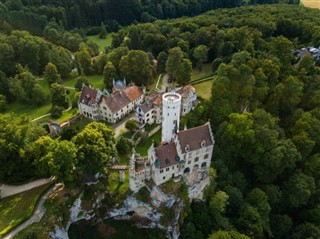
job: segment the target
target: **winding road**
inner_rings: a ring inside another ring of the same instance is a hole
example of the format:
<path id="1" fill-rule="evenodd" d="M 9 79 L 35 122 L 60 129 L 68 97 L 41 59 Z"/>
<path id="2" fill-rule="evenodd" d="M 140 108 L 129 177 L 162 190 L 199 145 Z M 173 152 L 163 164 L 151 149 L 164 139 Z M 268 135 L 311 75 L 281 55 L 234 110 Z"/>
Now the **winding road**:
<path id="1" fill-rule="evenodd" d="M 43 195 L 42 195 L 37 204 L 32 216 L 27 220 L 21 224 L 16 227 L 2 238 L 5 239 L 10 239 L 14 237 L 17 234 L 28 226 L 36 222 L 39 222 L 42 218 L 44 215 L 46 211 L 45 207 L 43 205 L 45 201 L 52 192 L 56 190 L 56 189 L 59 184 L 55 184 Z"/>

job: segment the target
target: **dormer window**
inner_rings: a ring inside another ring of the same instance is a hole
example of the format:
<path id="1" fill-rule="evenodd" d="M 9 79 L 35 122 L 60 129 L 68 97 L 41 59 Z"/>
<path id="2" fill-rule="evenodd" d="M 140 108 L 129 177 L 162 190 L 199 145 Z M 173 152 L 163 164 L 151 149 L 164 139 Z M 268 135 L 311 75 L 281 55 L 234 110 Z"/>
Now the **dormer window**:
<path id="1" fill-rule="evenodd" d="M 185 151 L 188 152 L 190 151 L 190 146 L 187 144 L 185 148 Z"/>
<path id="2" fill-rule="evenodd" d="M 202 148 L 206 147 L 206 141 L 204 140 L 202 140 L 201 145 Z"/>

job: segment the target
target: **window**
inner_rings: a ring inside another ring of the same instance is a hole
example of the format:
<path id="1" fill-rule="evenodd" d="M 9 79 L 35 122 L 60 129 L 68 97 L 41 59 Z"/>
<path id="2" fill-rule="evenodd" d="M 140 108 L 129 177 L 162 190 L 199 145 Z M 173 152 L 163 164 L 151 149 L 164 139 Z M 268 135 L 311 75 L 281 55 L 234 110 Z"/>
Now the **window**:
<path id="1" fill-rule="evenodd" d="M 188 164 L 191 164 L 191 160 L 190 161 L 189 159 Z"/>
<path id="2" fill-rule="evenodd" d="M 107 109 L 104 105 L 103 108 L 104 110 L 108 110 Z"/>
<path id="3" fill-rule="evenodd" d="M 205 154 L 204 159 L 207 159 L 209 155 L 207 154 Z"/>
<path id="4" fill-rule="evenodd" d="M 169 170 L 169 168 L 166 168 L 166 172 L 170 171 Z"/>
<path id="5" fill-rule="evenodd" d="M 169 112 L 168 115 L 166 116 L 169 116 Z"/>
<path id="6" fill-rule="evenodd" d="M 198 162 L 199 161 L 199 157 L 196 157 L 194 161 L 194 162 Z"/>
<path id="7" fill-rule="evenodd" d="M 163 173 L 163 169 L 161 169 L 160 171 L 161 175 Z"/>
<path id="8" fill-rule="evenodd" d="M 164 175 L 163 180 L 165 180 L 165 176 Z"/>

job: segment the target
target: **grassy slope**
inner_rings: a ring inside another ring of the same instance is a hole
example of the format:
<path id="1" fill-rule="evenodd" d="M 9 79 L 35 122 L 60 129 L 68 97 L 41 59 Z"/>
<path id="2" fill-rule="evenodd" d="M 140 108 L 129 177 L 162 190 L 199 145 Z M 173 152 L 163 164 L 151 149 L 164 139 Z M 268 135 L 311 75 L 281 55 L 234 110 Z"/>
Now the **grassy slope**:
<path id="1" fill-rule="evenodd" d="M 197 84 L 194 85 L 195 88 L 197 92 L 197 95 L 202 98 L 207 100 L 210 99 L 211 96 L 212 80 L 211 80 Z M 205 64 L 207 65 L 204 65 L 201 71 L 194 69 L 191 75 L 191 81 L 206 77 L 212 75 L 211 66 L 210 64 Z"/>
<path id="2" fill-rule="evenodd" d="M 142 155 L 142 156 L 146 156 L 147 154 L 147 152 L 153 141 L 159 144 L 161 140 L 161 130 L 160 130 L 151 137 L 146 140 L 140 142 L 136 147 L 136 152 Z"/>
<path id="3" fill-rule="evenodd" d="M 51 184 L 46 184 L 28 191 L 15 195 L 5 198 L 0 200 L 0 236 L 6 233 L 14 227 L 26 220 L 32 215 L 35 207 L 38 200 L 42 194 Z"/>
<path id="4" fill-rule="evenodd" d="M 99 50 L 100 52 L 104 51 L 104 48 L 108 46 L 111 46 L 112 40 L 111 33 L 107 34 L 107 35 L 105 39 L 98 38 L 100 37 L 98 35 L 88 36 L 87 35 L 88 40 L 93 42 L 97 44 L 99 46 Z"/>

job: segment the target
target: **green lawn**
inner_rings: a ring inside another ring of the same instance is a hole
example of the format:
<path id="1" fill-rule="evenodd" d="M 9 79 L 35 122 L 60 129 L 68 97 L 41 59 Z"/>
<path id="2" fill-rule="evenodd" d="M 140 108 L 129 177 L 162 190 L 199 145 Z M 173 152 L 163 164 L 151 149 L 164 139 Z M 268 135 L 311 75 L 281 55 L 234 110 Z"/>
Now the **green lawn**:
<path id="1" fill-rule="evenodd" d="M 212 84 L 213 80 L 209 80 L 198 84 L 193 85 L 196 90 L 197 94 L 197 95 L 206 100 L 210 99 L 211 95 Z"/>
<path id="2" fill-rule="evenodd" d="M 135 149 L 137 153 L 138 153 L 142 156 L 146 156 L 147 154 L 147 152 L 151 145 L 153 141 L 159 145 L 161 141 L 161 130 L 160 130 L 152 136 L 146 140 L 142 141 L 137 145 Z"/>
<path id="3" fill-rule="evenodd" d="M 0 200 L 0 237 L 6 233 L 19 224 L 26 220 L 32 215 L 37 202 L 40 197 L 44 191 L 52 184 L 46 184 L 28 191 L 15 195 L 5 198 Z"/>
<path id="4" fill-rule="evenodd" d="M 95 88 L 104 89 L 103 75 L 90 75 L 85 77 L 89 78 L 88 79 L 91 85 Z M 73 77 L 71 78 L 65 79 L 63 83 L 66 86 L 70 87 L 74 87 L 77 79 L 77 77 Z"/>
<path id="5" fill-rule="evenodd" d="M 105 39 L 98 38 L 100 37 L 98 35 L 88 36 L 87 35 L 88 40 L 93 42 L 97 44 L 99 46 L 99 50 L 100 52 L 104 51 L 104 48 L 110 46 L 111 46 L 112 40 L 111 33 L 107 34 L 107 35 Z"/>
<path id="6" fill-rule="evenodd" d="M 191 76 L 191 81 L 197 80 L 198 79 L 207 77 L 212 75 L 213 74 L 211 70 L 211 64 L 206 64 L 204 65 L 203 66 L 201 71 L 200 71 L 197 69 L 193 69 Z"/>
<path id="7" fill-rule="evenodd" d="M 119 202 L 120 198 L 121 200 L 127 192 L 129 188 L 129 173 L 127 169 L 125 172 L 125 179 L 123 183 L 119 182 L 119 172 L 117 171 L 110 171 L 109 175 L 108 176 L 108 184 L 107 188 L 110 193 L 115 195 L 116 196 L 115 201 Z"/>

